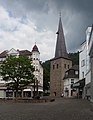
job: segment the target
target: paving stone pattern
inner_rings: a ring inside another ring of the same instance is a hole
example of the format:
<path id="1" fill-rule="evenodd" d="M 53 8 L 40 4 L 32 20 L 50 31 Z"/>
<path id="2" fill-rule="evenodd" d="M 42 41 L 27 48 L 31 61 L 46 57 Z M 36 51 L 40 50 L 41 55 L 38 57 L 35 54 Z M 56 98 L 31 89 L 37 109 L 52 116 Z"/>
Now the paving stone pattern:
<path id="1" fill-rule="evenodd" d="M 93 103 L 90 103 L 90 102 L 86 100 L 74 99 L 68 99 L 58 98 L 54 101 L 56 102 L 40 103 L 8 103 L 0 102 L 0 120 L 93 120 Z"/>

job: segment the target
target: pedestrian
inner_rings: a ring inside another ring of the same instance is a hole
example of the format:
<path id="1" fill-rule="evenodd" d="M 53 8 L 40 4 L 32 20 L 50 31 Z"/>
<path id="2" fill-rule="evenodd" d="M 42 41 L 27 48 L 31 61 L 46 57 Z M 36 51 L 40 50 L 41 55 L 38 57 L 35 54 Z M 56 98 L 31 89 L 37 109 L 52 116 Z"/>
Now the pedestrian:
<path id="1" fill-rule="evenodd" d="M 61 97 L 63 97 L 64 96 L 62 92 Z"/>

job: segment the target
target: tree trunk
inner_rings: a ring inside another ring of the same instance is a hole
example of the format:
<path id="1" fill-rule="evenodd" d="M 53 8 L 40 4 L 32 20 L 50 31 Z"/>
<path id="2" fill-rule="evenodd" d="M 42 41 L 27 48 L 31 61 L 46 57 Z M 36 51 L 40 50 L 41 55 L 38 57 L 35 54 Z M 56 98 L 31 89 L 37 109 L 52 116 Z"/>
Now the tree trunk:
<path id="1" fill-rule="evenodd" d="M 19 80 L 17 80 L 16 85 L 16 98 L 14 99 L 18 100 L 18 92 Z"/>
<path id="2" fill-rule="evenodd" d="M 37 93 L 36 93 L 38 97 L 38 81 L 37 79 L 36 82 L 36 91 Z"/>

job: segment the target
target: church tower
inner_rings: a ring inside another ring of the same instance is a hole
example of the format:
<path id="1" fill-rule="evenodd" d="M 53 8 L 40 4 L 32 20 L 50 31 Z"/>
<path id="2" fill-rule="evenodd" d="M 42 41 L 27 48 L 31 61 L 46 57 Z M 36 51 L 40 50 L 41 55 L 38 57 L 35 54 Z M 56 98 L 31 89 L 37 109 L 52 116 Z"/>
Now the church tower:
<path id="1" fill-rule="evenodd" d="M 72 61 L 69 59 L 68 54 L 66 48 L 65 40 L 62 24 L 61 17 L 60 15 L 59 22 L 59 23 L 57 35 L 57 40 L 56 44 L 55 57 L 52 59 L 51 59 L 50 78 L 50 95 L 53 96 L 61 96 L 63 93 L 64 83 L 63 78 L 65 74 L 65 70 L 66 72 L 71 66 L 72 68 Z"/>

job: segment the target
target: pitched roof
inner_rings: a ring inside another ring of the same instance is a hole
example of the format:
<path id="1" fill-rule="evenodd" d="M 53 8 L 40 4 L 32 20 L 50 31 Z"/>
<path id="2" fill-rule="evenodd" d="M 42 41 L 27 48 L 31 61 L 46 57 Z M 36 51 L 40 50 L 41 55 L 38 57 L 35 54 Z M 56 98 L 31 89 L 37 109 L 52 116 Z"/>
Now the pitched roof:
<path id="1" fill-rule="evenodd" d="M 75 65 L 73 66 L 68 70 L 65 72 L 65 75 L 63 79 L 72 78 L 79 78 L 79 65 Z M 78 74 L 75 73 L 75 71 L 78 71 Z M 68 73 L 68 74 L 67 75 L 67 73 Z"/>
<path id="2" fill-rule="evenodd" d="M 75 65 L 73 66 L 68 70 L 66 71 L 73 70 L 77 70 L 78 72 L 79 68 L 79 65 Z"/>
<path id="3" fill-rule="evenodd" d="M 18 51 L 20 56 L 25 56 L 32 55 L 32 53 L 30 51 L 26 50 L 16 50 Z M 8 51 L 6 50 L 4 51 L 0 54 L 0 58 L 6 58 L 6 57 L 8 53 Z"/>
<path id="4" fill-rule="evenodd" d="M 0 54 L 0 58 L 5 58 L 7 56 L 7 52 L 9 51 L 6 50 L 1 53 Z"/>
<path id="5" fill-rule="evenodd" d="M 18 50 L 20 56 L 23 56 L 32 55 L 32 53 L 30 51 L 26 50 Z"/>
<path id="6" fill-rule="evenodd" d="M 32 52 L 35 52 L 33 51 L 39 52 L 37 45 L 35 44 L 33 48 L 32 47 Z"/>
<path id="7" fill-rule="evenodd" d="M 56 48 L 55 53 L 55 58 L 64 57 L 64 58 L 68 58 L 68 56 L 66 48 L 65 39 L 62 25 L 61 18 L 60 16 L 58 29 L 57 36 Z"/>

